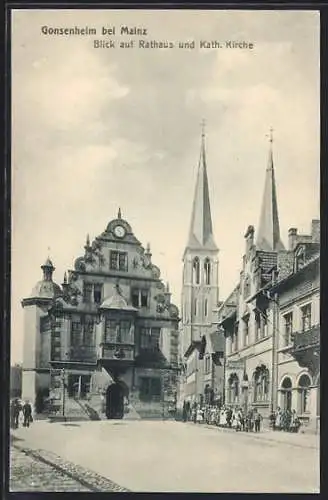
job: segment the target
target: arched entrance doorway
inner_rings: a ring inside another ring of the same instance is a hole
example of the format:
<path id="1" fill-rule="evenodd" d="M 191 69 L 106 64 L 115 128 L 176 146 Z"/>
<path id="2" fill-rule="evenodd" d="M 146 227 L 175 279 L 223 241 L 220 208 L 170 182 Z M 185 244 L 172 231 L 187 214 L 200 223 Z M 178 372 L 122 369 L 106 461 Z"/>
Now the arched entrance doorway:
<path id="1" fill-rule="evenodd" d="M 292 404 L 292 382 L 290 378 L 289 377 L 285 377 L 281 384 L 282 402 L 282 409 L 285 410 L 291 410 Z"/>
<path id="2" fill-rule="evenodd" d="M 106 417 L 109 419 L 122 419 L 124 415 L 124 397 L 128 395 L 127 392 L 127 388 L 124 384 L 119 382 L 115 382 L 108 387 L 106 393 Z"/>

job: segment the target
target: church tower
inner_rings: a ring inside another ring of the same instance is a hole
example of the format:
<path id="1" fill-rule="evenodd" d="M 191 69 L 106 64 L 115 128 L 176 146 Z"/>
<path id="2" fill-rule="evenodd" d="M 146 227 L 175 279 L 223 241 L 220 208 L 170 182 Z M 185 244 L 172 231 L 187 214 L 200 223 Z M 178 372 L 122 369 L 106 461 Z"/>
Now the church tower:
<path id="1" fill-rule="evenodd" d="M 206 159 L 205 134 L 203 128 L 201 139 L 201 149 L 192 209 L 191 221 L 188 239 L 183 258 L 183 268 L 182 299 L 181 303 L 182 311 L 182 357 L 194 341 L 199 341 L 209 333 L 213 320 L 213 309 L 217 307 L 218 301 L 218 248 L 214 240 L 211 213 Z"/>

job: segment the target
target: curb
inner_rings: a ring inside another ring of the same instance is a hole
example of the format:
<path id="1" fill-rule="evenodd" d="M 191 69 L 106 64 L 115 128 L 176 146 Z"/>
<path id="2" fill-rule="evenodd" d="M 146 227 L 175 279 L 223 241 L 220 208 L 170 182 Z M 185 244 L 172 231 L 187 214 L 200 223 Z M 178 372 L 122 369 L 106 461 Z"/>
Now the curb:
<path id="1" fill-rule="evenodd" d="M 131 491 L 98 474 L 73 463 L 65 460 L 51 452 L 39 449 L 40 450 L 35 450 L 11 443 L 12 447 L 30 457 L 51 467 L 62 474 L 72 479 L 91 491 L 92 492 L 128 492 Z"/>
<path id="2" fill-rule="evenodd" d="M 268 431 L 260 431 L 260 433 L 239 431 L 245 436 L 252 437 L 252 438 L 264 441 L 277 443 L 278 444 L 285 444 L 296 447 L 312 449 L 319 450 L 321 446 L 315 446 L 287 441 L 283 441 L 268 437 L 262 435 Z M 234 429 L 226 428 L 213 425 L 213 426 L 206 424 L 198 424 L 202 427 L 208 429 L 216 430 L 222 432 L 233 433 L 237 432 Z M 184 422 L 190 425 L 198 425 L 191 422 Z M 318 438 L 319 441 L 319 435 Z M 281 431 L 276 431 L 279 432 Z"/>

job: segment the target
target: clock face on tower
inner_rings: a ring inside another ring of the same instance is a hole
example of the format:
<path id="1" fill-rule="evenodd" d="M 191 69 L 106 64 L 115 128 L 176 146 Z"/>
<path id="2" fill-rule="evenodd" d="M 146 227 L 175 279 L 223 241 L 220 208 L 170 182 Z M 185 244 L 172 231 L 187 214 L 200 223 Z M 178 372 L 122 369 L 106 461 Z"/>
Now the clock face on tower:
<path id="1" fill-rule="evenodd" d="M 119 225 L 117 225 L 114 229 L 114 233 L 116 237 L 123 238 L 125 235 L 125 228 L 123 226 Z"/>

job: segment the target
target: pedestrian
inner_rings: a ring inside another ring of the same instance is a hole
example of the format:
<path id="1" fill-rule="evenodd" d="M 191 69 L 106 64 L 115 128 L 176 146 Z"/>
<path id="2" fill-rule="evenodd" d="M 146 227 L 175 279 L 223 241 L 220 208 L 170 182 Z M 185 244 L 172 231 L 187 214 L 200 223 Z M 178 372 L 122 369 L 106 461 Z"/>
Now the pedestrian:
<path id="1" fill-rule="evenodd" d="M 282 422 L 282 412 L 279 406 L 277 409 L 275 424 L 275 428 L 278 430 L 281 430 Z"/>
<path id="2" fill-rule="evenodd" d="M 277 430 L 276 429 L 276 413 L 273 411 L 272 411 L 269 417 L 270 425 L 273 431 Z"/>
<path id="3" fill-rule="evenodd" d="M 238 428 L 238 424 L 237 413 L 234 411 L 233 410 L 232 417 L 232 428 L 236 430 L 236 431 L 240 430 Z"/>
<path id="4" fill-rule="evenodd" d="M 21 411 L 22 409 L 21 401 L 20 403 L 19 399 L 16 399 L 14 403 L 14 408 L 13 412 L 14 416 L 14 428 L 16 429 L 19 427 Z"/>
<path id="5" fill-rule="evenodd" d="M 27 400 L 23 406 L 23 414 L 24 418 L 23 425 L 25 427 L 29 427 L 31 422 L 33 421 L 32 414 L 32 408 L 29 402 Z"/>
<path id="6" fill-rule="evenodd" d="M 298 417 L 295 408 L 292 413 L 291 419 L 291 423 L 290 428 L 292 433 L 293 432 L 297 433 L 299 430 L 301 423 Z"/>
<path id="7" fill-rule="evenodd" d="M 10 425 L 12 429 L 14 429 L 18 428 L 19 424 L 19 414 L 20 410 L 19 407 L 19 403 L 17 399 L 13 399 L 10 406 Z"/>
<path id="8" fill-rule="evenodd" d="M 244 414 L 242 408 L 239 408 L 239 410 L 237 414 L 237 418 L 239 423 L 240 429 L 240 430 L 244 431 L 245 429 L 245 419 Z"/>
<path id="9" fill-rule="evenodd" d="M 184 401 L 183 405 L 182 416 L 183 422 L 186 422 L 187 420 L 187 413 L 186 402 Z"/>
<path id="10" fill-rule="evenodd" d="M 199 424 L 203 422 L 203 414 L 202 410 L 199 405 L 197 409 L 196 416 L 196 420 L 198 424 L 199 422 Z"/>
<path id="11" fill-rule="evenodd" d="M 220 414 L 220 424 L 218 424 L 222 427 L 226 427 L 227 423 L 226 418 L 226 413 L 224 408 L 222 408 Z"/>
<path id="12" fill-rule="evenodd" d="M 232 425 L 232 412 L 231 408 L 227 408 L 226 413 L 226 419 L 227 425 L 230 429 Z"/>
<path id="13" fill-rule="evenodd" d="M 256 410 L 255 413 L 254 418 L 255 432 L 260 432 L 261 423 L 262 417 L 260 413 Z"/>

